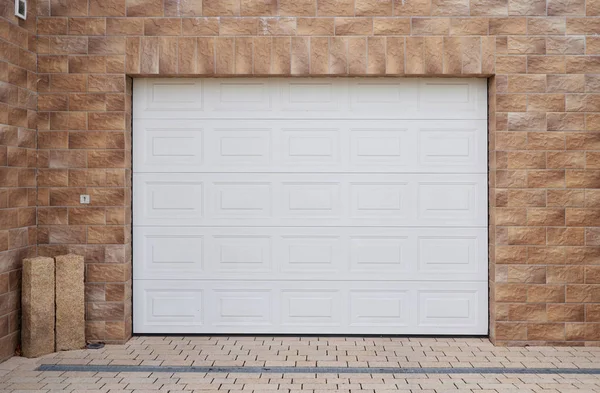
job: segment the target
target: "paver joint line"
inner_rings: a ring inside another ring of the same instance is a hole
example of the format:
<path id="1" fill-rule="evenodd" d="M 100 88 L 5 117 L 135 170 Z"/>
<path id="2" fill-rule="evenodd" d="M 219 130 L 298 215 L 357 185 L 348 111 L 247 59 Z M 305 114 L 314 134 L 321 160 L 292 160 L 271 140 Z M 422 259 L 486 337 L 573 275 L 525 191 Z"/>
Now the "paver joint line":
<path id="1" fill-rule="evenodd" d="M 384 367 L 379 368 L 359 367 L 232 367 L 168 366 L 143 366 L 121 365 L 78 365 L 42 364 L 35 371 L 92 372 L 151 372 L 180 373 L 293 373 L 302 373 L 353 374 L 600 374 L 600 368 L 510 368 L 494 367 L 472 368 L 443 368 L 439 367 L 421 368 L 416 367 L 406 368 Z"/>

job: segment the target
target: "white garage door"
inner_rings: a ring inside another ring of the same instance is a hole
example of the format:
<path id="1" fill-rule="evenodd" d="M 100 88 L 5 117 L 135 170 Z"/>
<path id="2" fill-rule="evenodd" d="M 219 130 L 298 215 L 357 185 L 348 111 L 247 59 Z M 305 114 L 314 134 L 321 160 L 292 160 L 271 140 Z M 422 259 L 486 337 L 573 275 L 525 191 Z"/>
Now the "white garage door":
<path id="1" fill-rule="evenodd" d="M 134 244 L 134 332 L 139 333 L 487 334 L 487 108 L 485 79 L 331 79 L 137 79 L 134 85 Z"/>

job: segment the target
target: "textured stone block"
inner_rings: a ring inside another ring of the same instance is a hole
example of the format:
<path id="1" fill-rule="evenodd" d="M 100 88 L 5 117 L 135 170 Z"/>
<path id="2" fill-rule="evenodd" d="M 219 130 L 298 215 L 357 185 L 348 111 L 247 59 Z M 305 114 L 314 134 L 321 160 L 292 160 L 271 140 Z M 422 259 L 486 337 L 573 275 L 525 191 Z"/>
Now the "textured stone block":
<path id="1" fill-rule="evenodd" d="M 55 306 L 54 302 L 55 296 L 55 264 L 53 258 L 45 257 L 27 258 L 23 261 L 22 284 L 22 349 L 24 357 L 36 357 L 54 352 L 55 344 L 54 330 L 55 316 Z"/>
<path id="2" fill-rule="evenodd" d="M 85 345 L 85 318 L 84 289 L 84 257 L 72 254 L 56 256 L 56 351 L 82 349 Z"/>

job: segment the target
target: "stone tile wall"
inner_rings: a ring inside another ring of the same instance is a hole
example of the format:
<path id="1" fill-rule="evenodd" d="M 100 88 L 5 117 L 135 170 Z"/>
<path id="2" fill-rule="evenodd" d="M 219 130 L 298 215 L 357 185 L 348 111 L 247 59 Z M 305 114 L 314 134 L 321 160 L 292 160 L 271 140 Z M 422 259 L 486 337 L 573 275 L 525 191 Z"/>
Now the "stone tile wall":
<path id="1" fill-rule="evenodd" d="M 251 75 L 304 76 L 474 76 L 489 77 L 490 200 L 490 332 L 493 342 L 502 345 L 544 344 L 600 345 L 600 37 L 600 0 L 125 0 L 39 0 L 37 5 L 38 101 L 38 251 L 41 256 L 75 252 L 86 256 L 86 309 L 88 338 L 121 343 L 131 335 L 131 76 L 247 76 Z M 79 194 L 91 194 L 91 206 L 79 205 Z"/>
<path id="2" fill-rule="evenodd" d="M 36 109 L 37 105 L 35 35 L 36 26 L 35 9 L 35 1 L 30 1 L 29 17 L 27 21 L 20 20 L 14 16 L 14 3 L 6 0 L 0 0 L 0 361 L 12 356 L 19 343 L 20 291 L 19 292 L 22 259 L 36 254 Z"/>

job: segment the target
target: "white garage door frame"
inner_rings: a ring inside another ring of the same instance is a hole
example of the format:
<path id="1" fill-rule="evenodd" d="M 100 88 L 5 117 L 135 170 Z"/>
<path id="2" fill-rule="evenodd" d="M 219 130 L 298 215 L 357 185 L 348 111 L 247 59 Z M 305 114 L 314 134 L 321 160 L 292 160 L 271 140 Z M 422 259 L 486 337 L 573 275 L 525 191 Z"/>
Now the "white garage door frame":
<path id="1" fill-rule="evenodd" d="M 487 82 L 483 79 L 367 78 L 319 78 L 215 79 L 134 79 L 133 104 L 133 333 L 378 334 L 483 335 L 488 333 L 488 221 Z"/>

